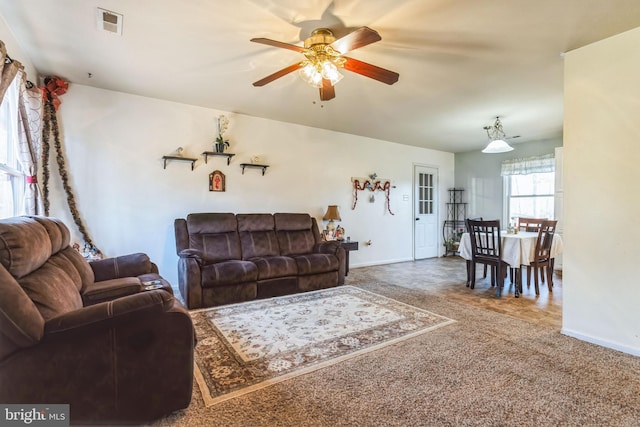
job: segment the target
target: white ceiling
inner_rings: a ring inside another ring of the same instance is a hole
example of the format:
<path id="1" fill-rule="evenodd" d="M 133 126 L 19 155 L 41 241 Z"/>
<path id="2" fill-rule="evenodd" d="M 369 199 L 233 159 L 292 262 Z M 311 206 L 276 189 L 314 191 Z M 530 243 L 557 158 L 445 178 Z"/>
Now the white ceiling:
<path id="1" fill-rule="evenodd" d="M 640 0 L 333 0 L 93 0 L 0 0 L 0 13 L 41 76 L 58 75 L 74 83 L 354 134 L 406 144 L 454 152 L 482 149 L 487 142 L 483 126 L 492 124 L 496 115 L 501 117 L 507 136 L 521 135 L 517 143 L 562 137 L 562 53 L 627 30 L 640 26 Z M 300 53 L 249 42 L 252 37 L 264 37 L 299 45 L 315 28 L 327 27 L 340 37 L 364 25 L 379 32 L 383 40 L 351 52 L 349 56 L 400 73 L 399 81 L 391 86 L 345 71 L 345 78 L 336 85 L 336 99 L 320 103 L 317 89 L 308 86 L 294 72 L 263 87 L 251 86 L 255 81 L 302 59 Z M 95 8 L 99 7 L 124 15 L 122 36 L 97 30 Z"/>

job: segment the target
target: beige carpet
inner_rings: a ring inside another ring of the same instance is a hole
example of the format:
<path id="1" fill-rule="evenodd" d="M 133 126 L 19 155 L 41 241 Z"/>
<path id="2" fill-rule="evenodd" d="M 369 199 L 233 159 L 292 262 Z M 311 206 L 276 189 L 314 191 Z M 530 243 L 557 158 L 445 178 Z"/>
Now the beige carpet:
<path id="1" fill-rule="evenodd" d="M 477 426 L 640 426 L 640 358 L 617 352 L 561 335 L 557 330 L 482 309 L 443 299 L 437 293 L 397 286 L 389 279 L 384 282 L 361 281 L 357 270 L 353 270 L 349 282 L 365 289 L 456 320 L 453 324 L 433 331 L 207 408 L 196 386 L 190 407 L 158 421 L 156 425 L 197 426 L 441 426 L 454 425 Z"/>
<path id="2" fill-rule="evenodd" d="M 335 288 L 205 309 L 191 312 L 198 339 L 195 356 L 195 377 L 206 406 L 211 406 L 280 382 L 419 335 L 455 322 L 439 315 L 351 286 L 341 286 Z"/>

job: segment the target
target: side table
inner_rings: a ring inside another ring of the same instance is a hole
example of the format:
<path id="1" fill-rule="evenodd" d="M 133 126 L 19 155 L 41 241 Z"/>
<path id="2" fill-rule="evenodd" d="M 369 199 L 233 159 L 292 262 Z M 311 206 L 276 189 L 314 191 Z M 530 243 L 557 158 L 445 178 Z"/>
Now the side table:
<path id="1" fill-rule="evenodd" d="M 350 251 L 358 250 L 358 242 L 356 241 L 351 241 L 343 240 L 339 242 L 341 246 L 341 247 L 345 249 L 345 259 L 346 263 L 345 276 L 348 275 L 349 271 L 349 255 Z"/>

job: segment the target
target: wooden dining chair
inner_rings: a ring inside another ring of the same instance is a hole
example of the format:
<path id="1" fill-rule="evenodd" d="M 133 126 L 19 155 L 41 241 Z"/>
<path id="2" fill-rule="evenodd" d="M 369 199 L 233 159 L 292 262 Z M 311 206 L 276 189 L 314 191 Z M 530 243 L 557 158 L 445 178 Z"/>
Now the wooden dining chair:
<path id="1" fill-rule="evenodd" d="M 519 217 L 518 220 L 517 227 L 519 231 L 533 232 L 537 232 L 542 224 L 547 218 L 529 218 Z"/>
<path id="2" fill-rule="evenodd" d="M 470 228 L 469 230 L 468 220 L 472 220 L 481 221 L 483 220 L 483 217 L 477 217 L 473 218 L 465 218 L 465 227 L 467 232 L 471 234 Z M 470 282 L 470 261 L 467 261 L 467 287 L 469 286 Z M 484 265 L 483 275 L 483 279 L 487 277 L 488 268 L 487 265 Z"/>
<path id="3" fill-rule="evenodd" d="M 469 287 L 473 289 L 475 285 L 475 280 L 476 264 L 482 264 L 491 267 L 492 276 L 491 280 L 492 286 L 496 286 L 497 291 L 497 296 L 500 297 L 507 267 L 508 267 L 501 258 L 502 254 L 502 245 L 500 231 L 500 220 L 477 220 L 467 219 L 467 226 L 469 230 L 472 253 Z"/>
<path id="4" fill-rule="evenodd" d="M 539 293 L 539 287 L 538 278 L 540 277 L 544 284 L 544 277 L 546 272 L 546 279 L 549 292 L 552 292 L 553 283 L 552 279 L 553 273 L 553 264 L 554 260 L 551 256 L 551 249 L 557 223 L 557 220 L 546 220 L 542 222 L 538 231 L 538 235 L 534 252 L 534 259 L 527 268 L 527 283 L 530 284 L 531 271 L 533 270 L 535 290 L 537 296 Z"/>

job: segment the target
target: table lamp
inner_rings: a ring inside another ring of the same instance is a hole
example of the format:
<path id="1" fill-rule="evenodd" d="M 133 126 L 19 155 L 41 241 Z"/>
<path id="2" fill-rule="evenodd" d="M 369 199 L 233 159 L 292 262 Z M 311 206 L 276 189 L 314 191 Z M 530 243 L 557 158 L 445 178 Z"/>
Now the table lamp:
<path id="1" fill-rule="evenodd" d="M 331 232 L 332 236 L 335 231 L 336 227 L 334 220 L 341 221 L 341 220 L 337 205 L 329 205 L 326 212 L 323 217 L 323 220 L 328 220 L 329 222 L 327 225 L 327 230 Z"/>

